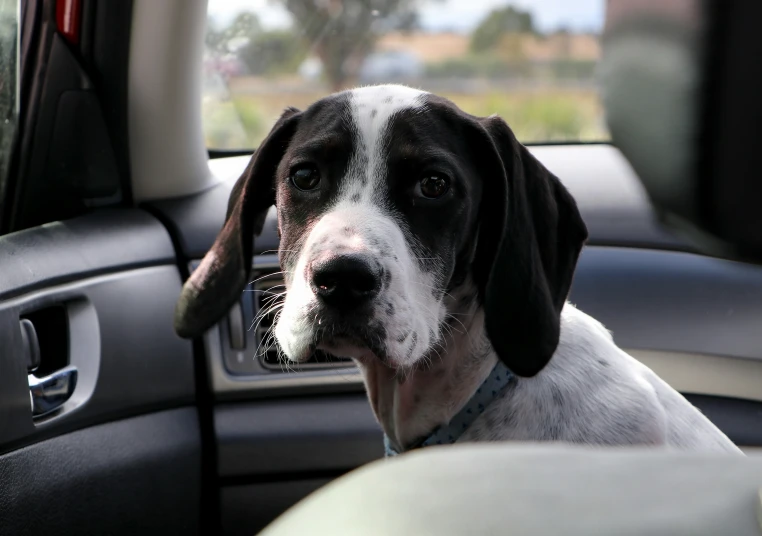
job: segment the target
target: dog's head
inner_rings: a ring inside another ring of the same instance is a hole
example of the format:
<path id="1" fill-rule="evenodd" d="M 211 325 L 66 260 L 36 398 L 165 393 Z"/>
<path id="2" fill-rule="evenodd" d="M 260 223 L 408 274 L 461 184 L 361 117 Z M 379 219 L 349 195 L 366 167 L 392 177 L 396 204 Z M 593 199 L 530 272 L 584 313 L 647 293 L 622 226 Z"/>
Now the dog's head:
<path id="1" fill-rule="evenodd" d="M 357 359 L 379 359 L 393 368 L 415 367 L 442 341 L 444 324 L 456 300 L 474 299 L 484 310 L 486 332 L 499 357 L 519 376 L 532 376 L 542 369 L 554 353 L 559 339 L 559 317 L 571 285 L 576 262 L 587 233 L 574 201 L 561 183 L 522 146 L 504 121 L 497 117 L 479 118 L 464 113 L 447 99 L 401 86 L 372 86 L 339 93 L 318 101 L 305 110 L 287 109 L 259 148 L 231 194 L 226 223 L 215 244 L 184 287 L 176 315 L 176 330 L 184 337 L 198 336 L 226 313 L 249 280 L 254 236 L 261 230 L 269 206 L 277 205 L 281 265 L 286 277 L 287 294 L 274 333 L 284 353 L 295 362 L 307 358 L 315 348 Z"/>

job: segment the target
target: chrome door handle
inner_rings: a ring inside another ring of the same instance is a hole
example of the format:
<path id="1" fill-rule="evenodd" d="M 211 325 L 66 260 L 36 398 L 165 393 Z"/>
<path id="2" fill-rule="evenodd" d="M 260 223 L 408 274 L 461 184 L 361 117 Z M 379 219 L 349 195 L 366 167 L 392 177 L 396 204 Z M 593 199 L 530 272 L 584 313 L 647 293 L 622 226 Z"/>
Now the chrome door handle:
<path id="1" fill-rule="evenodd" d="M 78 375 L 78 369 L 74 366 L 67 366 L 47 376 L 39 378 L 31 374 L 28 377 L 30 393 L 31 405 L 33 417 L 39 417 L 47 414 L 61 407 L 71 396 L 76 386 Z"/>

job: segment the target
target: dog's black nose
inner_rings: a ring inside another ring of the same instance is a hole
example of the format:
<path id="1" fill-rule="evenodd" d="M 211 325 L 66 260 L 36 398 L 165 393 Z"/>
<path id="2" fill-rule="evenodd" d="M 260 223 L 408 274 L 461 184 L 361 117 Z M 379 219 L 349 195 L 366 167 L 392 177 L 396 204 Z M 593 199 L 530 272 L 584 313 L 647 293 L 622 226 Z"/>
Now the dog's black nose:
<path id="1" fill-rule="evenodd" d="M 313 291 L 320 300 L 327 305 L 345 310 L 351 309 L 366 304 L 378 294 L 381 286 L 381 269 L 378 264 L 364 256 L 356 254 L 335 256 L 312 264 L 311 269 L 311 284 Z"/>

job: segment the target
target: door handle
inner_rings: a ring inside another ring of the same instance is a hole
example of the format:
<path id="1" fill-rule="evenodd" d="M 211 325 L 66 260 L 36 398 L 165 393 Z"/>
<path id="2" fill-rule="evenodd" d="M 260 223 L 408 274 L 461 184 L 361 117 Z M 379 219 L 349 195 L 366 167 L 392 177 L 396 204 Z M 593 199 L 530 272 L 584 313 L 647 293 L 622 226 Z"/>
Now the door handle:
<path id="1" fill-rule="evenodd" d="M 54 411 L 62 406 L 71 396 L 76 386 L 78 375 L 77 367 L 69 365 L 45 377 L 39 378 L 31 374 L 28 375 L 28 380 L 30 392 L 31 405 L 33 417 L 39 417 Z"/>

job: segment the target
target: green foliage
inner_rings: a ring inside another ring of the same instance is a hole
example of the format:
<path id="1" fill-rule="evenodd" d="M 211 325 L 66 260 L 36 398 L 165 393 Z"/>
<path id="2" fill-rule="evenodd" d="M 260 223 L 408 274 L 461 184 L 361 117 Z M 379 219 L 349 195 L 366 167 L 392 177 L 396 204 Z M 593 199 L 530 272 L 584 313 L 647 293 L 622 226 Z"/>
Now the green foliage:
<path id="1" fill-rule="evenodd" d="M 259 140 L 264 137 L 269 126 L 264 115 L 258 106 L 253 105 L 249 99 L 241 98 L 234 98 L 233 103 L 235 110 L 248 139 L 251 140 Z"/>
<path id="2" fill-rule="evenodd" d="M 530 65 L 524 62 L 508 62 L 492 54 L 481 54 L 449 59 L 439 63 L 430 64 L 426 65 L 426 74 L 432 78 L 482 78 L 495 79 L 527 76 Z"/>
<path id="3" fill-rule="evenodd" d="M 305 58 L 307 52 L 302 40 L 292 32 L 287 30 L 278 30 L 258 33 L 252 36 L 247 44 L 239 49 L 238 56 L 245 64 L 252 75 L 269 75 L 295 72 L 300 64 Z"/>
<path id="4" fill-rule="evenodd" d="M 8 170 L 9 156 L 16 131 L 17 117 L 16 111 L 17 105 L 16 99 L 17 73 L 17 32 L 16 3 L 11 0 L 0 0 L 0 193 L 1 195 Z"/>
<path id="5" fill-rule="evenodd" d="M 221 29 L 215 28 L 210 20 L 205 37 L 205 43 L 209 50 L 219 54 L 224 54 L 232 51 L 238 43 L 244 43 L 253 38 L 261 32 L 261 26 L 258 18 L 255 14 L 248 12 L 242 12 L 236 16 L 228 27 Z"/>
<path id="6" fill-rule="evenodd" d="M 482 96 L 472 104 L 469 111 L 475 115 L 486 116 L 494 113 L 505 119 L 522 142 L 543 141 L 564 141 L 585 139 L 585 130 L 589 130 L 595 119 L 573 94 L 567 95 L 539 94 L 535 93 L 524 96 L 513 96 L 502 93 L 492 93 Z"/>
<path id="7" fill-rule="evenodd" d="M 570 80 L 589 81 L 594 79 L 596 62 L 589 60 L 557 60 L 546 62 L 509 61 L 492 53 L 470 54 L 464 57 L 451 59 L 426 65 L 426 76 L 435 79 L 459 78 L 468 79 L 481 78 L 495 80 L 503 79 L 546 80 Z"/>
<path id="8" fill-rule="evenodd" d="M 536 33 L 531 13 L 511 6 L 493 10 L 475 29 L 471 37 L 470 50 L 475 53 L 479 53 L 491 50 L 499 43 L 502 36 L 509 33 L 519 34 Z"/>
<path id="9" fill-rule="evenodd" d="M 561 80 L 594 80 L 597 62 L 593 60 L 569 60 L 561 59 L 551 61 L 543 66 L 549 72 L 553 78 Z"/>

